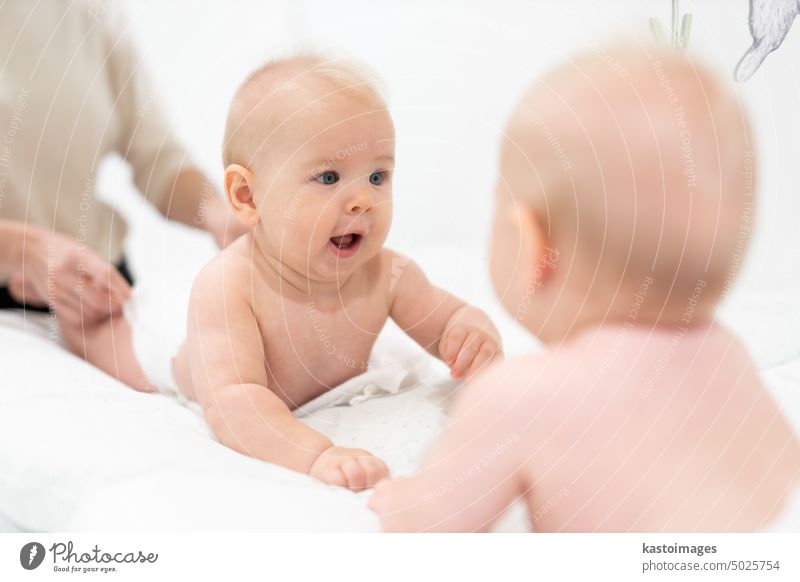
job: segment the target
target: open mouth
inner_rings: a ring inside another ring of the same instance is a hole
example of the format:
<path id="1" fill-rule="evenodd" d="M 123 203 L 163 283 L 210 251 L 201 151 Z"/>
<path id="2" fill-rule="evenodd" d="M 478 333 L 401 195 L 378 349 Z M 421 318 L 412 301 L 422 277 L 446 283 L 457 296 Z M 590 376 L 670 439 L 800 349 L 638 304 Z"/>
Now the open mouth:
<path id="1" fill-rule="evenodd" d="M 359 244 L 363 238 L 361 234 L 353 233 L 349 233 L 341 236 L 330 237 L 330 242 L 333 252 L 340 257 L 348 257 L 353 255 L 358 248 Z"/>

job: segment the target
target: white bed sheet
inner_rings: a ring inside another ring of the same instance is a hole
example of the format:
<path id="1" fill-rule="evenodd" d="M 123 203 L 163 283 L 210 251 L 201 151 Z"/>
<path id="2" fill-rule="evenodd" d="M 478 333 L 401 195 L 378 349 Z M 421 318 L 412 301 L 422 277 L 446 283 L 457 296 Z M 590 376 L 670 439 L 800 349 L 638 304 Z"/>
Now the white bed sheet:
<path id="1" fill-rule="evenodd" d="M 240 455 L 216 442 L 200 414 L 167 396 L 136 393 L 75 358 L 44 336 L 47 316 L 35 316 L 23 321 L 20 315 L 1 314 L 0 321 L 0 352 L 16 356 L 4 361 L 0 400 L 0 486 L 0 510 L 8 522 L 29 530 L 60 531 L 196 531 L 374 531 L 378 526 L 374 516 L 366 507 L 365 496 L 322 484 L 311 478 Z M 303 415 L 303 420 L 341 445 L 367 448 L 385 459 L 395 475 L 413 471 L 423 452 L 443 427 L 445 407 L 457 383 L 448 379 L 423 353 L 391 332 L 381 339 L 375 355 L 395 353 L 414 374 L 397 394 L 375 393 L 357 404 L 333 406 L 323 401 Z"/>

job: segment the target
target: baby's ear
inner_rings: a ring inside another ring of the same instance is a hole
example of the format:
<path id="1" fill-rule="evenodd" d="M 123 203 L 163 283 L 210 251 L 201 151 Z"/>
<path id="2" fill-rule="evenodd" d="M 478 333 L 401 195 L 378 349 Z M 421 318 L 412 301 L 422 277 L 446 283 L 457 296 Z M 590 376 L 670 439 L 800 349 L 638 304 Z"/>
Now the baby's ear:
<path id="1" fill-rule="evenodd" d="M 252 227 L 259 223 L 259 216 L 254 197 L 254 177 L 251 171 L 238 164 L 231 164 L 225 170 L 225 190 L 228 203 L 231 209 L 243 224 Z"/>
<path id="2" fill-rule="evenodd" d="M 523 205 L 515 205 L 512 210 L 514 215 L 513 219 L 520 233 L 522 251 L 521 260 L 523 265 L 529 265 L 531 282 L 536 288 L 545 286 L 557 267 L 559 251 L 549 247 L 542 217 L 533 208 Z"/>

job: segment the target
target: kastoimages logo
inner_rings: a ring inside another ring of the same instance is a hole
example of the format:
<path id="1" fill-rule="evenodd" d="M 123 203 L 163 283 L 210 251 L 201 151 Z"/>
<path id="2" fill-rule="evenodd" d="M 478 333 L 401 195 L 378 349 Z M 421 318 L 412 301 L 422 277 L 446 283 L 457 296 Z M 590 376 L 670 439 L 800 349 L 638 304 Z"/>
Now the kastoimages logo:
<path id="1" fill-rule="evenodd" d="M 33 570 L 40 566 L 44 559 L 46 552 L 44 546 L 37 542 L 30 542 L 23 546 L 20 552 L 20 562 L 23 568 L 27 570 Z"/>

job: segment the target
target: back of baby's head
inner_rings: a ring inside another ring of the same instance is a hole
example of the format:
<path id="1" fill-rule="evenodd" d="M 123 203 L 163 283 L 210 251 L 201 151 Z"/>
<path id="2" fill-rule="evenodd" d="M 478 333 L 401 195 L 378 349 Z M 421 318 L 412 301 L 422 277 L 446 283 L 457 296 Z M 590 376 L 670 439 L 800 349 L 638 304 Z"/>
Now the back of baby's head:
<path id="1" fill-rule="evenodd" d="M 223 162 L 226 167 L 234 162 L 249 167 L 262 153 L 279 146 L 284 131 L 296 131 L 302 124 L 302 115 L 324 115 L 324 104 L 338 98 L 357 99 L 371 109 L 386 110 L 386 100 L 381 83 L 369 67 L 357 61 L 323 56 L 319 54 L 308 53 L 269 61 L 252 72 L 239 87 L 230 106 L 226 125 L 223 149 Z"/>
<path id="2" fill-rule="evenodd" d="M 682 53 L 668 49 L 630 45 L 601 48 L 566 63 L 542 78 L 527 94 L 512 117 L 503 149 L 503 165 L 522 178 L 507 186 L 510 194 L 519 202 L 533 208 L 552 247 L 575 265 L 574 282 L 598 293 L 606 293 L 611 308 L 630 304 L 638 289 L 647 289 L 650 315 L 683 314 L 691 297 L 702 293 L 704 309 L 712 310 L 736 272 L 748 239 L 753 190 L 753 163 L 748 122 L 732 90 L 718 81 L 709 71 Z"/>

